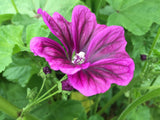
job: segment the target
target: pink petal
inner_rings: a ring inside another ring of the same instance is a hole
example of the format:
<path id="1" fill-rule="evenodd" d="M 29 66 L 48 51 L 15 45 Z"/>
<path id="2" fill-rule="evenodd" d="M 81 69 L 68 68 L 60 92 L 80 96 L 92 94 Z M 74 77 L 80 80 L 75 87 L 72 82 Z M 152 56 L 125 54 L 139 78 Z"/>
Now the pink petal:
<path id="1" fill-rule="evenodd" d="M 101 76 L 101 74 L 99 73 L 94 73 L 98 71 L 92 71 L 92 69 L 88 68 L 90 69 L 84 70 L 82 70 L 76 73 L 77 74 L 69 75 L 68 78 L 70 81 L 71 85 L 81 93 L 86 96 L 91 96 L 96 94 L 103 93 L 109 89 L 111 85 L 108 81 L 105 81 L 105 76 Z"/>
<path id="2" fill-rule="evenodd" d="M 43 11 L 42 11 L 41 7 L 39 10 L 38 8 L 38 14 L 41 14 L 45 23 L 49 28 L 54 35 L 57 36 L 65 47 L 68 53 L 70 60 L 72 55 L 73 49 L 73 41 L 71 33 L 71 23 L 69 22 L 62 16 L 58 13 L 56 11 L 53 15 L 53 17 L 50 16 L 47 12 Z"/>
<path id="3" fill-rule="evenodd" d="M 124 86 L 124 85 L 128 85 L 128 84 L 131 80 L 133 77 L 134 67 L 134 63 L 132 59 L 128 58 L 124 59 L 108 59 L 99 61 L 93 64 L 88 68 L 86 70 L 82 70 L 76 73 L 77 74 L 70 75 L 68 76 L 71 84 L 72 86 L 84 95 L 87 96 L 91 96 L 97 94 L 106 92 L 110 87 L 112 83 L 113 83 Z"/>
<path id="4" fill-rule="evenodd" d="M 42 37 L 36 37 L 32 38 L 32 39 L 30 43 L 30 48 L 32 52 L 36 55 L 41 56 L 39 57 L 44 57 L 49 64 L 52 69 L 55 70 L 60 70 L 64 73 L 69 74 L 73 74 L 77 72 L 82 69 L 86 69 L 89 65 L 89 63 L 87 63 L 79 65 L 72 64 L 70 60 L 66 56 L 65 52 L 61 45 L 54 41 L 48 38 Z"/>
<path id="5" fill-rule="evenodd" d="M 124 29 L 122 27 L 118 26 L 111 26 L 104 29 L 100 32 L 92 39 L 90 44 L 88 48 L 87 55 L 86 53 L 87 58 L 87 62 L 88 61 L 92 63 L 99 60 L 109 58 L 127 58 L 129 57 L 126 51 L 125 52 L 125 47 L 127 43 L 124 36 Z"/>
<path id="6" fill-rule="evenodd" d="M 72 31 L 73 39 L 75 46 L 76 53 L 80 53 L 78 52 L 82 51 L 86 52 L 87 50 L 87 48 L 92 38 L 102 30 L 108 26 L 104 25 L 101 25 L 97 24 L 95 15 L 86 7 L 81 5 L 76 6 L 73 10 L 72 15 Z"/>
<path id="7" fill-rule="evenodd" d="M 135 66 L 134 61 L 130 58 L 118 58 L 112 59 L 112 58 L 110 59 L 104 59 L 96 62 L 91 65 L 92 68 L 93 66 L 96 70 L 101 71 L 106 78 L 106 80 L 110 82 L 111 83 L 113 83 L 124 86 L 128 85 L 131 80 L 132 80 L 134 72 Z"/>

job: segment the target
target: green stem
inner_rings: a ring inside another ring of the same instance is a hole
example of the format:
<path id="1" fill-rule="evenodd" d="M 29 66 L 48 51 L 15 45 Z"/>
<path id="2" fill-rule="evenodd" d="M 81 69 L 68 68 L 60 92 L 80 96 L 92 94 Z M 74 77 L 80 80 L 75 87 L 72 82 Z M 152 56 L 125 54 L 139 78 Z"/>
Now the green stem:
<path id="1" fill-rule="evenodd" d="M 136 82 L 138 79 L 133 79 L 129 84 L 129 85 L 123 88 L 121 88 L 123 89 L 119 92 L 109 100 L 110 101 L 106 103 L 102 109 L 97 112 L 100 116 L 107 108 L 108 108 L 115 102 L 119 99 L 119 97 L 123 95 L 124 93 L 125 92 L 131 88 L 132 88 L 132 87 Z M 137 76 L 136 78 L 138 78 Z"/>
<path id="2" fill-rule="evenodd" d="M 67 74 L 65 74 L 61 79 L 60 81 L 66 80 L 67 78 Z"/>
<path id="3" fill-rule="evenodd" d="M 50 82 L 49 84 L 50 81 L 46 81 L 45 86 L 46 90 L 49 90 L 50 88 L 50 84 L 49 86 Z M 54 102 L 54 99 L 50 99 L 51 102 Z M 48 94 L 52 94 L 52 90 L 51 92 Z"/>
<path id="4" fill-rule="evenodd" d="M 56 94 L 62 92 L 58 90 L 58 91 L 55 92 L 51 94 L 44 98 L 40 99 L 37 100 L 36 103 L 37 104 L 44 101 L 45 100 L 55 95 Z"/>
<path id="5" fill-rule="evenodd" d="M 150 85 L 150 87 L 154 84 L 157 78 L 156 76 L 152 81 Z"/>
<path id="6" fill-rule="evenodd" d="M 44 78 L 43 81 L 42 85 L 36 97 L 35 96 L 35 100 L 38 98 L 43 89 L 45 84 L 46 78 Z"/>
<path id="7" fill-rule="evenodd" d="M 21 110 L 15 106 L 11 104 L 2 97 L 0 95 L 0 110 L 5 113 L 14 118 L 17 118 L 18 116 L 18 114 Z"/>
<path id="8" fill-rule="evenodd" d="M 11 117 L 18 120 L 22 120 L 21 116 L 20 118 L 21 114 L 21 109 L 18 108 L 10 103 L 2 97 L 0 95 L 0 111 L 4 112 L 5 113 Z M 39 120 L 33 116 L 29 114 L 26 114 L 22 117 L 26 119 L 24 120 Z"/>
<path id="9" fill-rule="evenodd" d="M 102 94 L 99 94 L 96 99 L 94 111 L 94 114 L 96 114 L 99 102 L 100 102 Z"/>
<path id="10" fill-rule="evenodd" d="M 153 42 L 148 56 L 150 56 L 152 53 L 155 46 L 157 42 L 160 37 L 160 28 L 159 28 L 156 36 Z"/>
<path id="11" fill-rule="evenodd" d="M 151 87 L 153 85 L 157 78 L 156 76 L 152 81 L 150 85 L 148 86 Z M 149 90 L 148 88 L 145 92 L 145 95 Z"/>
<path id="12" fill-rule="evenodd" d="M 96 10 L 96 13 L 95 14 L 98 19 L 99 10 L 102 4 L 102 0 L 100 0 L 98 6 Z"/>
<path id="13" fill-rule="evenodd" d="M 36 118 L 36 117 L 29 114 L 23 114 L 25 115 L 16 119 L 17 120 L 40 120 Z"/>
<path id="14" fill-rule="evenodd" d="M 157 42 L 160 37 L 160 28 L 159 28 L 156 36 L 153 42 L 150 50 L 148 55 L 148 59 L 150 57 L 154 49 L 154 47 L 155 47 Z M 148 61 L 146 61 L 144 67 L 143 71 L 143 75 L 144 75 L 147 67 Z M 156 80 L 157 77 L 155 77 L 151 83 L 150 86 L 152 86 Z M 146 90 L 146 92 L 144 93 L 146 93 L 150 90 Z"/>
<path id="15" fill-rule="evenodd" d="M 36 100 L 38 101 L 38 104 L 40 100 L 42 102 L 43 100 L 46 100 L 46 98 L 48 99 L 48 98 L 50 98 L 50 96 L 53 96 L 55 92 L 57 94 L 58 92 L 61 92 L 61 90 L 58 90 L 58 91 L 54 92 L 53 94 L 50 95 L 45 98 L 42 97 L 44 97 L 49 93 L 57 86 L 57 84 L 53 86 L 51 89 L 48 90 L 45 94 L 43 94 L 41 97 Z M 67 79 L 67 75 L 64 75 L 61 79 L 60 81 L 62 81 L 64 80 Z M 42 99 L 43 98 L 43 99 Z"/>
<path id="16" fill-rule="evenodd" d="M 154 47 L 155 47 L 158 40 L 160 36 L 160 28 L 159 28 L 156 36 L 152 44 L 151 48 L 147 57 L 149 58 L 151 55 L 154 49 Z M 148 61 L 146 61 L 144 67 L 145 68 L 141 70 L 143 71 L 144 73 L 147 67 Z"/>
<path id="17" fill-rule="evenodd" d="M 57 84 L 52 87 L 52 88 L 42 95 L 40 98 L 36 99 L 33 102 L 27 105 L 25 108 L 23 108 L 22 115 L 21 116 L 22 116 L 35 105 L 45 100 L 47 100 L 42 97 L 44 97 L 50 92 L 57 86 Z M 52 94 L 53 95 L 55 92 Z M 48 96 L 46 98 L 48 98 Z M 50 95 L 49 95 L 50 96 Z"/>
<path id="18" fill-rule="evenodd" d="M 118 119 L 119 120 L 127 120 L 125 119 L 128 113 L 130 112 L 139 105 L 153 98 L 160 96 L 159 92 L 160 94 L 160 88 L 159 88 L 157 89 L 156 89 L 140 97 L 127 106 L 127 107 L 121 114 Z"/>
<path id="19" fill-rule="evenodd" d="M 45 93 L 39 98 L 35 101 L 39 101 L 40 100 L 53 90 L 57 85 L 58 84 L 55 85 Z"/>
<path id="20" fill-rule="evenodd" d="M 11 0 L 13 6 L 16 11 L 16 13 L 20 13 L 19 12 L 14 1 L 15 0 Z"/>
<path id="21" fill-rule="evenodd" d="M 42 102 L 47 99 L 53 96 L 58 93 L 62 92 L 62 90 L 59 90 L 47 96 L 46 95 L 50 93 L 53 89 L 57 87 L 57 84 L 56 84 L 50 89 L 46 92 L 40 97 L 38 98 L 37 96 L 40 96 L 39 95 L 41 92 L 44 86 L 46 79 L 45 81 L 46 77 L 43 81 L 43 83 L 40 90 L 38 94 L 36 97 L 33 102 L 29 104 L 24 108 L 22 112 L 22 116 L 29 110 L 30 110 L 31 107 L 41 102 Z M 66 79 L 67 79 L 67 75 L 65 75 L 65 77 L 64 75 L 60 81 L 62 81 Z"/>

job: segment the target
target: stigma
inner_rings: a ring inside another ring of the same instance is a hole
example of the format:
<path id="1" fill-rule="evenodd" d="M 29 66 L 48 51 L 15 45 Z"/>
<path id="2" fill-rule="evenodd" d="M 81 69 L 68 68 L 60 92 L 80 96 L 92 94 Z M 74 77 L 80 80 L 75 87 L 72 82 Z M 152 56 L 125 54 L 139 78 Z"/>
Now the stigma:
<path id="1" fill-rule="evenodd" d="M 72 59 L 72 63 L 75 64 L 80 64 L 84 63 L 85 59 L 85 53 L 81 51 L 81 52 L 75 54 L 75 55 Z"/>

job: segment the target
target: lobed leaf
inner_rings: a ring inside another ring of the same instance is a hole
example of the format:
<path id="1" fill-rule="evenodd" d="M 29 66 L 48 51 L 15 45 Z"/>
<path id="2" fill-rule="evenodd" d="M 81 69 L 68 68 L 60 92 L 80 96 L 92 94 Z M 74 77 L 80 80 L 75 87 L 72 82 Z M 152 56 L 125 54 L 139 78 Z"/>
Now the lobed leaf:
<path id="1" fill-rule="evenodd" d="M 20 14 L 26 14 L 32 17 L 35 17 L 37 14 L 37 9 L 39 8 L 43 8 L 41 9 L 46 10 L 49 14 L 53 14 L 54 12 L 58 12 L 63 15 L 63 16 L 69 20 L 71 19 L 71 16 L 73 7 L 79 4 L 85 4 L 82 1 L 76 0 L 45 0 L 14 0 L 18 10 Z M 11 1 L 9 0 L 0 0 L 0 15 L 3 14 L 16 14 L 16 12 L 13 6 Z"/>
<path id="2" fill-rule="evenodd" d="M 149 107 L 145 106 L 140 106 L 136 108 L 129 113 L 126 118 L 128 119 L 126 120 L 151 120 L 150 110 Z"/>
<path id="3" fill-rule="evenodd" d="M 131 0 L 107 0 L 107 1 L 112 7 L 115 11 L 114 13 L 109 16 L 107 25 L 120 25 L 124 27 L 129 31 L 136 35 L 142 35 L 146 33 L 149 29 L 153 22 L 155 22 L 160 23 L 160 1 L 158 0 Z"/>
<path id="4" fill-rule="evenodd" d="M 26 85 L 29 81 L 31 77 L 36 71 L 33 71 L 32 66 L 31 67 L 32 62 L 30 58 L 24 58 L 13 56 L 13 61 L 7 68 L 4 72 L 3 75 L 5 77 L 9 80 L 13 82 L 17 82 L 18 83 L 23 87 L 27 86 Z"/>
<path id="5" fill-rule="evenodd" d="M 1 55 L 0 60 L 0 72 L 2 72 L 5 68 L 7 66 L 12 62 L 11 56 L 12 56 L 13 49 L 16 44 L 20 46 L 23 46 L 23 43 L 21 39 L 23 27 L 21 26 L 17 26 L 10 25 L 6 26 L 1 26 L 0 29 L 0 57 Z"/>
<path id="6" fill-rule="evenodd" d="M 48 37 L 50 32 L 48 28 L 47 30 L 47 27 L 41 23 L 37 23 L 29 25 L 28 25 L 26 29 L 26 42 L 28 47 L 29 47 L 30 41 L 33 37 Z"/>
<path id="7" fill-rule="evenodd" d="M 33 17 L 28 16 L 30 15 L 24 14 L 17 14 L 13 16 L 12 20 L 11 20 L 13 24 L 18 25 L 22 25 L 26 26 L 31 24 L 37 22 L 37 19 Z"/>
<path id="8" fill-rule="evenodd" d="M 51 119 L 56 120 L 86 120 L 86 116 L 84 110 L 84 109 L 81 104 L 81 103 L 77 101 L 69 100 L 65 101 L 63 100 L 61 101 L 57 101 L 51 104 L 51 103 L 46 105 L 46 102 L 44 105 L 40 106 L 36 109 L 33 111 L 31 112 L 38 117 L 39 117 L 40 120 L 53 120 Z"/>

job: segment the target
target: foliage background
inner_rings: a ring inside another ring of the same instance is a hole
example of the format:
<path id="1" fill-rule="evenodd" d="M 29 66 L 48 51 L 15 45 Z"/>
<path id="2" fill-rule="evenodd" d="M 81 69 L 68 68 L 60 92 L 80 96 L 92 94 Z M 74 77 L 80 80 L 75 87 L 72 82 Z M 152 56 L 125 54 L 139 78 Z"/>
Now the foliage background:
<path id="1" fill-rule="evenodd" d="M 29 44 L 32 37 L 39 36 L 48 37 L 59 42 L 59 40 L 52 34 L 44 23 L 41 17 L 36 12 L 39 7 L 45 10 L 51 15 L 56 11 L 63 15 L 68 21 L 71 21 L 72 8 L 79 4 L 84 5 L 90 8 L 92 12 L 94 12 L 97 18 L 98 23 L 109 25 L 119 25 L 125 27 L 125 34 L 127 42 L 128 42 L 126 50 L 134 60 L 136 69 L 135 70 L 134 78 L 131 83 L 126 87 L 124 87 L 113 85 L 110 90 L 103 94 L 90 97 L 85 97 L 75 91 L 69 92 L 63 92 L 63 93 L 43 102 L 35 107 L 31 112 L 35 116 L 40 120 L 87 120 L 125 120 L 159 120 L 160 116 L 160 91 L 160 48 L 160 43 L 159 38 L 160 32 L 159 28 L 160 22 L 160 0 L 80 0 L 14 0 L 0 0 L 0 94 L 11 103 L 21 109 L 25 107 L 40 88 L 43 78 L 38 74 L 47 64 L 42 57 L 36 57 L 30 52 Z M 53 85 L 52 80 L 56 78 L 52 77 L 55 75 L 60 78 L 64 75 L 60 72 L 52 71 L 52 75 L 49 75 L 44 91 L 49 89 Z M 12 120 L 13 118 L 3 112 L 0 112 L 0 120 Z M 147 60 L 143 61 L 140 58 L 141 53 L 147 55 Z"/>

